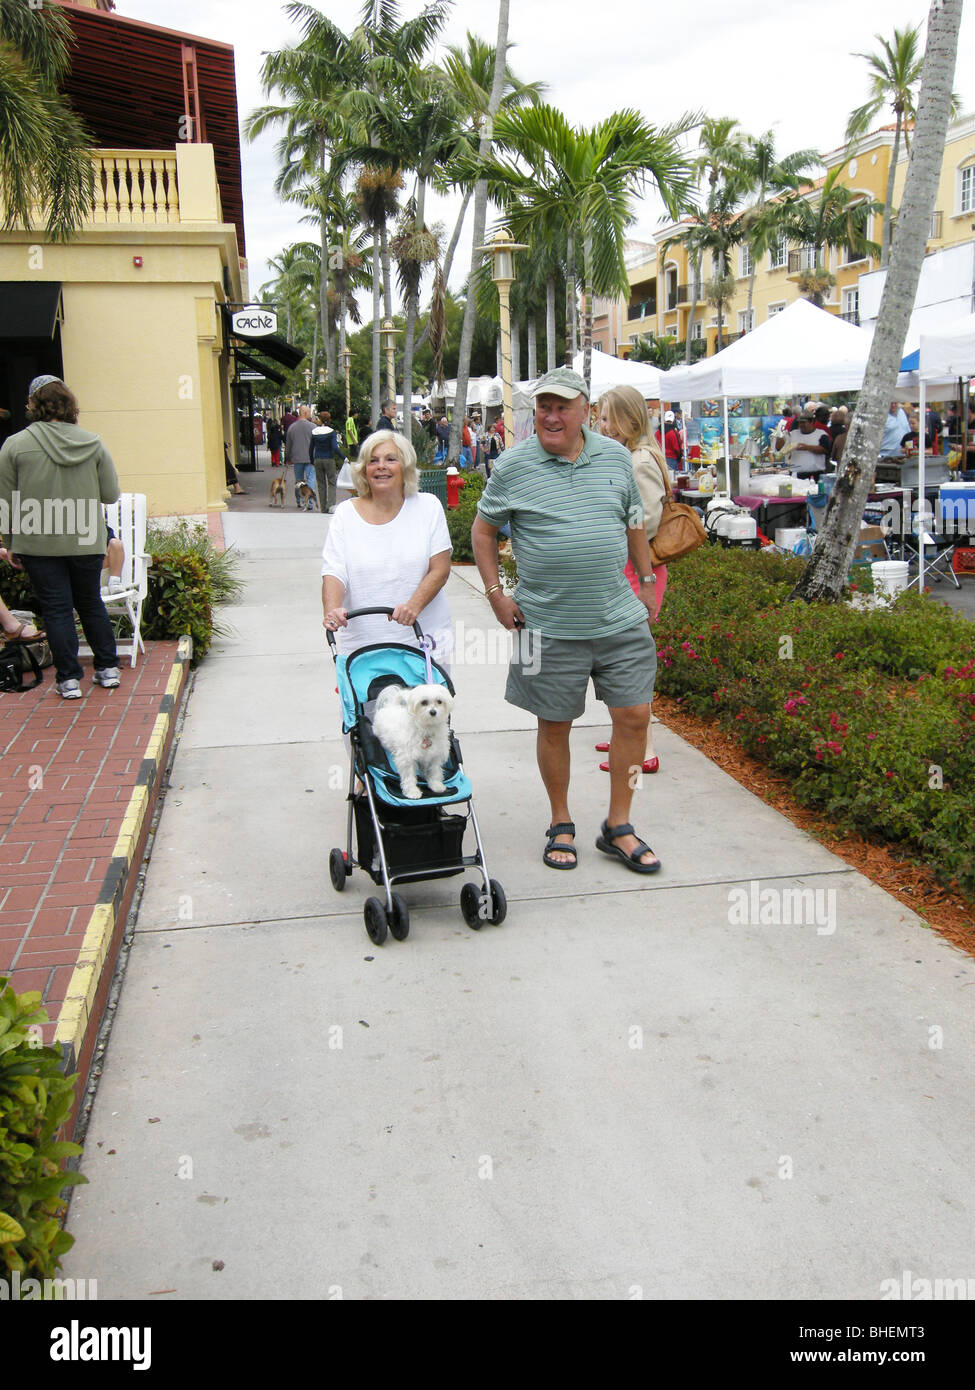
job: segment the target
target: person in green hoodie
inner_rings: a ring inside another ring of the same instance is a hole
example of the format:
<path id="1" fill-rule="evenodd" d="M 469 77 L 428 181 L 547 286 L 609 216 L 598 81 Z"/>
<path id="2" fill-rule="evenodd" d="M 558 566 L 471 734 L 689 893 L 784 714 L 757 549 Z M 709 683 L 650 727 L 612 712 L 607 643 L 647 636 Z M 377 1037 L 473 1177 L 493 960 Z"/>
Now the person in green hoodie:
<path id="1" fill-rule="evenodd" d="M 47 375 L 34 378 L 29 388 L 26 429 L 10 436 L 0 449 L 0 531 L 7 539 L 10 563 L 27 571 L 43 612 L 47 638 L 54 661 L 58 693 L 65 699 L 80 699 L 83 670 L 78 658 L 79 643 L 74 618 L 75 609 L 94 656 L 94 681 L 110 689 L 121 684 L 114 633 L 99 591 L 108 533 L 102 504 L 116 502 L 121 492 L 115 467 L 100 437 L 77 426 L 78 401 L 60 378 Z"/>

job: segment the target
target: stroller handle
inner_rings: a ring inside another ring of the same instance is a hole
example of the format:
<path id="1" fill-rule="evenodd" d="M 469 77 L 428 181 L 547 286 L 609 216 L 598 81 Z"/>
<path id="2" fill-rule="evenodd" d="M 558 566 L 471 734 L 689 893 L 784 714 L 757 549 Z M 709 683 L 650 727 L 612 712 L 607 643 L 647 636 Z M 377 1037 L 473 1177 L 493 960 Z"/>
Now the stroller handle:
<path id="1" fill-rule="evenodd" d="M 365 615 L 376 615 L 381 614 L 390 617 L 395 609 L 391 607 L 364 607 L 348 611 L 346 615 L 348 620 Z M 418 641 L 422 641 L 424 635 L 418 622 L 414 622 L 412 626 Z M 335 635 L 331 630 L 327 630 L 326 635 L 329 646 L 335 651 Z"/>

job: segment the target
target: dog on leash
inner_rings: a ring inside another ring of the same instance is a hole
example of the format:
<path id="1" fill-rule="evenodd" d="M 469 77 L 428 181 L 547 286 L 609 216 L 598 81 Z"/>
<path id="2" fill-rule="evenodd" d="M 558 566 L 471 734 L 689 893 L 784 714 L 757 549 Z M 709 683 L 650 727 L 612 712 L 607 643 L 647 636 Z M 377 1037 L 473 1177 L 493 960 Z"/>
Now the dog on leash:
<path id="1" fill-rule="evenodd" d="M 419 799 L 422 794 L 416 781 L 421 775 L 432 793 L 444 793 L 443 767 L 450 755 L 449 718 L 454 699 L 443 685 L 423 684 L 408 689 L 400 686 L 388 686 L 379 694 L 373 718 L 373 729 L 397 769 L 404 798 Z"/>
<path id="2" fill-rule="evenodd" d="M 279 505 L 284 509 L 286 492 L 285 487 L 285 479 L 283 473 L 272 477 L 270 485 L 270 505 L 274 507 L 276 499 Z"/>
<path id="3" fill-rule="evenodd" d="M 315 492 L 306 482 L 302 481 L 299 485 L 299 509 L 303 509 L 314 510 L 317 506 L 317 497 Z"/>

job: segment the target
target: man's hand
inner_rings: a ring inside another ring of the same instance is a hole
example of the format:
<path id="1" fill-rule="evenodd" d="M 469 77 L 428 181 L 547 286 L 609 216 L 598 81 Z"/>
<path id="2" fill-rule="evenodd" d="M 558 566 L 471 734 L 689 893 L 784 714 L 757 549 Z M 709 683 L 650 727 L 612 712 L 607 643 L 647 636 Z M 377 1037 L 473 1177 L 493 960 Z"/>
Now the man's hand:
<path id="1" fill-rule="evenodd" d="M 655 583 L 651 581 L 647 583 L 642 583 L 637 595 L 639 601 L 644 604 L 648 611 L 648 621 L 652 623 L 654 619 L 656 608 L 656 596 Z"/>
<path id="2" fill-rule="evenodd" d="M 323 626 L 326 630 L 335 631 L 336 629 L 347 625 L 347 614 L 344 608 L 338 607 L 326 612 L 323 619 Z"/>
<path id="3" fill-rule="evenodd" d="M 388 620 L 407 627 L 412 627 L 416 622 L 420 610 L 410 602 L 395 606 Z"/>
<path id="4" fill-rule="evenodd" d="M 527 625 L 523 614 L 514 599 L 500 592 L 495 592 L 489 599 L 494 615 L 504 628 L 510 631 L 521 629 Z"/>

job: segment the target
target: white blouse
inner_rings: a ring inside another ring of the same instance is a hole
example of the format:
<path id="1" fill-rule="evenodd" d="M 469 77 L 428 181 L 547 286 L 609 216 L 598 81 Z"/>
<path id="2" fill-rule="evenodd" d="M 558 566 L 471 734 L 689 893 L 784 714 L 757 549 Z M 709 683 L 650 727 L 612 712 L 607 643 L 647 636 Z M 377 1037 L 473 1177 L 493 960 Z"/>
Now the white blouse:
<path id="1" fill-rule="evenodd" d="M 409 600 L 429 570 L 431 557 L 452 549 L 443 506 L 433 494 L 420 493 L 407 496 L 395 518 L 381 525 L 370 524 L 359 515 L 351 499 L 340 504 L 331 517 L 323 551 L 322 575 L 336 578 L 346 591 L 341 605 L 347 610 L 375 606 L 394 607 Z M 393 623 L 384 615 L 371 615 L 353 620 L 335 633 L 339 652 L 348 653 L 373 643 L 417 644 L 413 629 Z M 439 661 L 449 660 L 453 645 L 450 610 L 443 588 L 417 616 L 421 629 L 435 639 L 432 658 Z"/>

